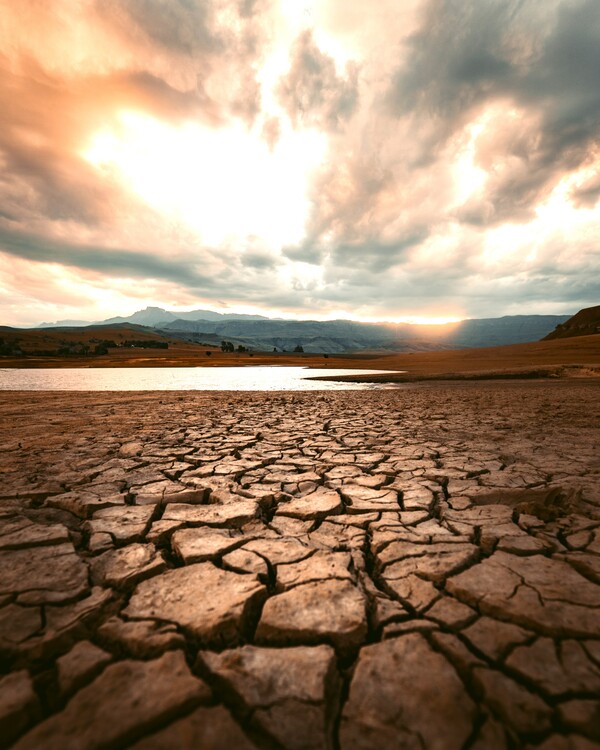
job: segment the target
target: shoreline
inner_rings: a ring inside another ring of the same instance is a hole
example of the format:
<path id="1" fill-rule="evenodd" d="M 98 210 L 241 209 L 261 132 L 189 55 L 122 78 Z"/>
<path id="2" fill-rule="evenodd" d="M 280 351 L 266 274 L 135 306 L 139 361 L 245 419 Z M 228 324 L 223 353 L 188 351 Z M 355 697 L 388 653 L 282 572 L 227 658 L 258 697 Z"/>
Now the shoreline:
<path id="1" fill-rule="evenodd" d="M 202 368 L 270 366 L 288 366 L 315 369 L 360 369 L 381 371 L 379 376 L 338 376 L 336 380 L 352 382 L 399 383 L 468 380 L 493 380 L 566 379 L 583 378 L 591 380 L 600 377 L 600 334 L 506 346 L 402 353 L 366 352 L 331 354 L 251 352 L 226 354 L 216 351 L 199 352 L 187 346 L 166 350 L 144 350 L 143 354 L 126 350 L 95 357 L 0 357 L 0 369 L 97 369 L 187 367 Z"/>

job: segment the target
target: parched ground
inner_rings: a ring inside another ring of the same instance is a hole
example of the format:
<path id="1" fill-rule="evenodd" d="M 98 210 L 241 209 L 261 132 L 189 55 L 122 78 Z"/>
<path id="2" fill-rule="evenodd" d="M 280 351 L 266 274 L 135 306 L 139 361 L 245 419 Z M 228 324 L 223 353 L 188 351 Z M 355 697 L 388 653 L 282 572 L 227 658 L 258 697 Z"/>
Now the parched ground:
<path id="1" fill-rule="evenodd" d="M 131 747 L 144 749 L 307 748 L 444 750 L 537 747 L 547 750 L 592 749 L 600 742 L 600 382 L 439 383 L 372 392 L 282 393 L 3 393 L 1 402 L 0 521 L 0 743 L 25 750 Z"/>

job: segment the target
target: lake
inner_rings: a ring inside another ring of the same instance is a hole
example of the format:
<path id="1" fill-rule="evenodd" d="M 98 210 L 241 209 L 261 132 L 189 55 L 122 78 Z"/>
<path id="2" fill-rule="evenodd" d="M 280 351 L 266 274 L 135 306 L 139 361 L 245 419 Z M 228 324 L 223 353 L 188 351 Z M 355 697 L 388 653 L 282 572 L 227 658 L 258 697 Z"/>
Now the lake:
<path id="1" fill-rule="evenodd" d="M 320 369 L 285 366 L 250 366 L 246 367 L 210 367 L 198 368 L 186 367 L 164 368 L 75 368 L 53 369 L 0 369 L 0 390 L 136 391 L 157 390 L 276 391 L 370 390 L 390 387 L 381 384 L 317 381 L 307 379 L 322 376 L 333 376 L 382 373 L 374 370 Z"/>

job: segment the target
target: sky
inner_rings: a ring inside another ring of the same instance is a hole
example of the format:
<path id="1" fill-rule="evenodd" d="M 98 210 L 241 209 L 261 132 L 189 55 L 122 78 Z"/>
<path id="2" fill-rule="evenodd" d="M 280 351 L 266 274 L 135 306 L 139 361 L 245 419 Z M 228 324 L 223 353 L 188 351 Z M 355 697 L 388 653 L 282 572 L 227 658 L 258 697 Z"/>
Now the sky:
<path id="1" fill-rule="evenodd" d="M 208 309 L 301 318 L 434 321 L 513 314 L 567 314 L 600 302 L 600 8 L 599 0 L 219 0 L 0 0 L 0 324 L 25 326 L 62 319 L 97 320 L 155 305 L 173 310 Z"/>

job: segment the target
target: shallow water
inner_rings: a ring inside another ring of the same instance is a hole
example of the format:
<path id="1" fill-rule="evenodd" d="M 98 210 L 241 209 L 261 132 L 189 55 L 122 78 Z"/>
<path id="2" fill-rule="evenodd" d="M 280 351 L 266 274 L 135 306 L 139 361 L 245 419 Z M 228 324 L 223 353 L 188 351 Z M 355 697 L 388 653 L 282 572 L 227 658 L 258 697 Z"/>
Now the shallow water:
<path id="1" fill-rule="evenodd" d="M 374 370 L 312 369 L 300 367 L 252 366 L 248 367 L 222 367 L 126 368 L 4 369 L 0 369 L 0 390 L 128 391 L 149 390 L 281 391 L 348 390 L 368 390 L 379 389 L 387 386 L 378 384 L 320 381 L 307 379 L 322 376 L 335 376 L 382 373 Z"/>

